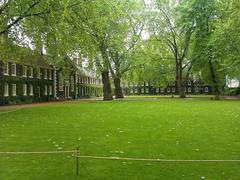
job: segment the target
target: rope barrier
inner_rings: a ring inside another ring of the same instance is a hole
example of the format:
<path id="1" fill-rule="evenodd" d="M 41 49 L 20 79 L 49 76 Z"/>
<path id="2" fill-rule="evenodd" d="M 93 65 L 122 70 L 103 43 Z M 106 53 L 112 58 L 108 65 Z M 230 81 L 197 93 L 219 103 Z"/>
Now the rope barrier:
<path id="1" fill-rule="evenodd" d="M 212 163 L 225 163 L 223 162 L 230 163 L 240 163 L 240 160 L 227 160 L 221 159 L 223 160 L 216 160 L 210 159 L 200 160 L 194 159 L 196 160 L 188 160 L 184 159 L 180 160 L 159 159 L 147 158 L 142 158 L 124 157 L 116 157 L 98 156 L 91 156 L 83 155 L 79 155 L 75 157 L 87 159 L 94 159 L 111 160 L 115 160 L 134 161 L 143 161 L 156 162 L 177 163 L 188 163 L 192 162 L 201 163 L 207 162 Z M 71 153 L 75 153 L 75 155 L 76 155 L 76 150 L 71 150 L 67 151 L 54 151 L 36 152 L 0 152 L 0 156 L 2 154 L 10 155 L 27 154 L 58 154 Z"/>
<path id="2" fill-rule="evenodd" d="M 38 152 L 0 152 L 0 154 L 14 154 L 12 155 L 17 154 L 15 155 L 20 154 L 55 154 L 70 153 L 74 153 L 77 151 L 72 150 L 70 151 L 52 151 Z"/>
<path id="3" fill-rule="evenodd" d="M 159 159 L 143 158 L 139 158 L 123 157 L 109 157 L 93 156 L 78 156 L 81 158 L 95 159 L 112 160 L 117 160 L 134 161 L 143 161 L 160 162 L 239 162 L 240 164 L 240 160 L 175 160 Z"/>

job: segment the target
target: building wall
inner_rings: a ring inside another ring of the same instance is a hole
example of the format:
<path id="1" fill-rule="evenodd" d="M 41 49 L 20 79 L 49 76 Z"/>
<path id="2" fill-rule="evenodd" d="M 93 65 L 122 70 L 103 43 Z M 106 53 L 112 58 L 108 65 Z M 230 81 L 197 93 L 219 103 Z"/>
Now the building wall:
<path id="1" fill-rule="evenodd" d="M 127 86 L 123 87 L 124 94 L 129 95 L 135 95 L 133 94 L 139 95 L 143 94 L 150 95 L 160 94 L 165 95 L 170 94 L 168 95 L 173 95 L 178 94 L 178 89 L 175 83 L 171 84 L 170 84 L 165 87 L 156 87 L 148 83 L 144 82 L 145 83 L 132 84 L 134 83 L 129 83 Z M 202 84 L 202 83 L 191 81 L 193 80 L 189 80 L 189 81 L 185 83 L 185 93 L 188 94 L 210 94 L 212 93 L 212 89 L 211 86 Z"/>
<path id="2" fill-rule="evenodd" d="M 31 66 L 19 64 L 18 63 L 10 62 L 5 63 L 1 62 L 0 65 L 0 105 L 20 103 L 29 102 L 27 103 L 34 102 L 48 101 L 54 99 L 53 94 L 53 69 L 49 67 L 50 68 L 44 68 L 40 67 L 36 68 Z M 6 75 L 6 70 L 8 72 Z M 46 73 L 46 75 L 43 74 Z M 7 92 L 8 89 L 8 94 Z"/>
<path id="3" fill-rule="evenodd" d="M 83 98 L 102 95 L 102 85 L 95 82 L 100 81 L 89 77 L 84 77 L 87 80 L 81 81 L 79 79 L 83 78 L 83 76 L 77 75 L 77 72 L 72 72 L 68 80 L 63 82 L 62 87 L 60 87 L 60 77 L 61 71 L 57 70 L 51 66 L 47 67 L 33 66 L 11 62 L 4 63 L 0 60 L 0 105 L 13 104 L 22 103 L 43 102 L 56 100 L 61 99 L 70 99 Z"/>

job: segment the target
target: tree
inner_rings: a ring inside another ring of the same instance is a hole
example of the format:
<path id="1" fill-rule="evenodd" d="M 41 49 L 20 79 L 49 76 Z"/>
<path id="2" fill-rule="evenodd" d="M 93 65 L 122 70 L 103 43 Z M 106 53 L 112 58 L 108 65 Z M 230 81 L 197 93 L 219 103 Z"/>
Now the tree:
<path id="1" fill-rule="evenodd" d="M 191 10 L 193 15 L 192 18 L 194 19 L 196 26 L 196 31 L 194 36 L 193 55 L 195 59 L 198 59 L 198 62 L 194 65 L 198 72 L 201 71 L 205 80 L 211 80 L 209 81 L 212 85 L 215 93 L 215 99 L 219 99 L 221 87 L 225 85 L 225 79 L 226 73 L 223 71 L 221 71 L 221 58 L 218 57 L 216 53 L 218 51 L 216 45 L 213 41 L 216 28 L 216 23 L 219 19 L 217 9 L 216 1 L 208 0 L 204 1 L 194 1 L 191 5 Z"/>
<path id="2" fill-rule="evenodd" d="M 118 98 L 124 98 L 121 85 L 121 80 L 124 75 L 130 70 L 137 67 L 138 65 L 137 59 L 134 58 L 141 44 L 141 37 L 144 25 L 143 19 L 139 8 L 138 6 L 141 4 L 131 4 L 138 7 L 136 8 L 131 7 L 128 3 L 127 5 L 127 10 L 126 15 L 125 17 L 121 17 L 120 21 L 125 22 L 121 24 L 123 25 L 121 29 L 117 29 L 117 31 L 118 37 L 112 41 L 110 43 L 108 51 L 110 59 L 109 67 L 113 80 L 115 88 L 115 97 Z"/>
<path id="3" fill-rule="evenodd" d="M 151 31 L 156 40 L 160 42 L 161 46 L 163 46 L 165 50 L 161 53 L 167 52 L 168 55 L 171 51 L 171 57 L 175 64 L 175 79 L 177 87 L 177 91 L 182 99 L 185 97 L 184 84 L 184 72 L 190 64 L 191 62 L 188 55 L 190 43 L 191 43 L 191 38 L 194 31 L 194 23 L 190 21 L 184 22 L 182 19 L 182 13 L 176 8 L 180 5 L 175 1 L 167 0 L 169 1 L 157 1 L 155 9 L 153 13 L 153 19 L 150 21 L 153 22 L 150 26 L 151 26 Z M 165 57 L 168 58 L 170 57 Z"/>
<path id="4" fill-rule="evenodd" d="M 215 24 L 215 33 L 213 34 L 213 38 L 212 42 L 215 44 L 216 48 L 216 56 L 220 59 L 222 60 L 221 65 L 221 69 L 224 69 L 229 77 L 239 77 L 240 71 L 240 48 L 239 50 L 240 44 L 240 39 L 239 34 L 240 28 L 240 24 L 239 20 L 240 16 L 239 8 L 239 4 L 237 1 L 231 0 L 226 2 L 222 0 L 217 3 L 216 7 L 218 12 L 218 20 Z"/>

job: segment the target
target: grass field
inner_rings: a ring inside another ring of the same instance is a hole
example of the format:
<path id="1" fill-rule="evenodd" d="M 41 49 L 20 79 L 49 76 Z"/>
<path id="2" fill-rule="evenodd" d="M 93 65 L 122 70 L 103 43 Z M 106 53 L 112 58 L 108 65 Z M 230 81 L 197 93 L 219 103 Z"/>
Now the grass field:
<path id="1" fill-rule="evenodd" d="M 145 158 L 174 159 L 240 159 L 240 101 L 181 100 L 177 99 L 162 99 L 160 100 L 99 102 L 101 101 L 63 103 L 40 106 L 27 107 L 7 113 L 0 113 L 0 151 L 49 151 L 70 150 L 74 149 L 79 145 L 81 155 L 128 157 Z M 76 159 L 71 154 L 45 155 L 0 155 L 0 180 L 58 180 L 93 179 L 100 180 L 131 179 L 135 180 L 142 179 L 160 179 L 164 180 L 189 179 L 236 180 L 240 179 L 240 163 L 165 163 L 116 160 L 102 160 L 80 159 L 79 177 L 75 176 L 75 169 Z"/>

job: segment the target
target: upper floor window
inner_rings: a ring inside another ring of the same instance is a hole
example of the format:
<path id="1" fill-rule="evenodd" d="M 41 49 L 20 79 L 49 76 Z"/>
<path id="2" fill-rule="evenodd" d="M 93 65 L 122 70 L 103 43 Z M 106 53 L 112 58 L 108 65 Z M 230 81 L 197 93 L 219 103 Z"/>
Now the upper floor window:
<path id="1" fill-rule="evenodd" d="M 71 83 L 74 83 L 74 76 L 71 76 Z"/>
<path id="2" fill-rule="evenodd" d="M 188 84 L 190 87 L 191 85 L 191 81 L 189 79 Z"/>
<path id="3" fill-rule="evenodd" d="M 12 72 L 12 76 L 16 76 L 16 64 L 14 63 L 11 65 L 12 69 L 11 67 Z"/>
<path id="4" fill-rule="evenodd" d="M 27 96 L 27 84 L 23 84 L 23 96 Z"/>
<path id="5" fill-rule="evenodd" d="M 4 66 L 3 71 L 4 75 L 9 75 L 9 66 L 7 62 Z"/>
<path id="6" fill-rule="evenodd" d="M 47 69 L 44 69 L 44 79 L 47 79 L 48 77 Z"/>
<path id="7" fill-rule="evenodd" d="M 27 66 L 23 66 L 23 77 L 27 77 Z"/>
<path id="8" fill-rule="evenodd" d="M 41 69 L 39 68 L 37 68 L 37 78 L 40 79 L 41 79 Z"/>
<path id="9" fill-rule="evenodd" d="M 5 97 L 9 96 L 9 86 L 6 82 L 4 85 L 4 95 Z"/>
<path id="10" fill-rule="evenodd" d="M 33 68 L 31 67 L 29 67 L 29 77 L 32 78 L 33 78 Z"/>
<path id="11" fill-rule="evenodd" d="M 49 73 L 49 80 L 52 80 L 52 70 L 50 68 Z"/>
<path id="12" fill-rule="evenodd" d="M 30 96 L 33 96 L 33 85 L 31 83 L 29 87 L 29 92 Z"/>
<path id="13" fill-rule="evenodd" d="M 16 96 L 16 84 L 12 84 L 12 96 Z"/>

